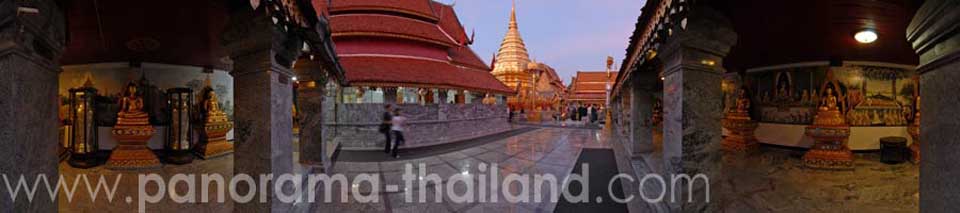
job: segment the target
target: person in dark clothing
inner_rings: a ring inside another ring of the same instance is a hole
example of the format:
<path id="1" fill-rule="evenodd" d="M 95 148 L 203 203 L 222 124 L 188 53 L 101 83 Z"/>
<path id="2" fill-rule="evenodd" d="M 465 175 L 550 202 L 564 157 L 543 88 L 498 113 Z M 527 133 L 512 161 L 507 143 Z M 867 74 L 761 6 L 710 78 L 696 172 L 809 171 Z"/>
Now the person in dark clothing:
<path id="1" fill-rule="evenodd" d="M 384 152 L 389 154 L 391 150 L 392 137 L 391 124 L 393 116 L 392 106 L 388 104 L 384 106 L 385 110 L 382 116 L 382 122 L 378 129 L 380 133 L 384 134 L 385 138 L 385 147 Z"/>
<path id="2" fill-rule="evenodd" d="M 590 107 L 590 122 L 593 123 L 597 122 L 599 117 L 598 116 L 598 106 L 594 105 Z"/>
<path id="3" fill-rule="evenodd" d="M 583 119 L 583 117 L 587 116 L 588 112 L 586 107 L 582 106 L 581 105 L 578 109 L 578 121 L 582 121 Z"/>

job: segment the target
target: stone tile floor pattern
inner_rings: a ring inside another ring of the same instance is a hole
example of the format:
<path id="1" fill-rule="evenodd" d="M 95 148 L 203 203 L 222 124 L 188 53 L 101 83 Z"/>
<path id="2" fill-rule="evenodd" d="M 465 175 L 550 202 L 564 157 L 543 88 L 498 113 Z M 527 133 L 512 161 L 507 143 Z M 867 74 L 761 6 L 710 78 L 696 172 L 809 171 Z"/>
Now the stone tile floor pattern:
<path id="1" fill-rule="evenodd" d="M 495 169 L 502 180 L 510 173 L 521 175 L 552 174 L 561 180 L 572 171 L 582 148 L 609 148 L 605 140 L 600 140 L 598 130 L 559 128 L 544 128 L 535 131 L 466 149 L 423 158 L 385 162 L 339 162 L 335 164 L 332 173 L 347 174 L 348 179 L 361 173 L 380 174 L 386 183 L 382 185 L 402 184 L 401 175 L 405 164 L 417 165 L 425 164 L 427 174 L 434 173 L 443 178 L 458 174 L 483 175 L 489 177 Z M 346 203 L 318 203 L 318 209 L 331 210 L 335 212 L 522 212 L 553 212 L 556 205 L 546 193 L 539 196 L 533 195 L 529 196 L 530 202 L 515 204 L 503 202 L 502 193 L 521 194 L 522 190 L 515 186 L 506 188 L 498 187 L 497 191 L 485 190 L 488 198 L 491 193 L 500 193 L 500 202 L 495 203 L 487 202 L 458 203 L 451 200 L 445 195 L 438 201 L 433 193 L 437 186 L 441 186 L 441 190 L 446 190 L 449 179 L 445 179 L 438 185 L 433 181 L 425 188 L 426 202 L 419 202 L 420 190 L 425 190 L 414 183 L 415 189 L 400 188 L 396 190 L 391 190 L 385 187 L 378 190 L 382 199 L 377 203 L 360 203 L 352 200 Z M 461 184 L 456 184 L 453 190 L 456 194 L 463 194 L 465 187 Z M 366 193 L 375 191 L 366 186 L 353 186 Z M 412 202 L 406 202 L 405 195 L 408 191 L 413 197 Z M 541 191 L 548 192 L 551 185 L 543 185 Z M 496 163 L 496 167 L 480 168 L 481 163 L 490 166 Z M 560 191 L 559 184 L 554 184 Z M 473 179 L 475 185 L 480 183 Z M 473 196 L 480 197 L 480 193 Z M 417 179 L 424 178 L 418 175 Z M 534 202 L 538 199 L 542 202 Z"/>
<path id="2" fill-rule="evenodd" d="M 824 212 L 847 211 L 882 212 L 918 212 L 918 166 L 911 164 L 888 165 L 880 163 L 877 154 L 857 154 L 856 169 L 852 171 L 818 171 L 805 169 L 800 164 L 801 151 L 764 147 L 760 153 L 747 156 L 725 155 L 723 164 L 724 176 L 712 196 L 724 212 Z M 570 173 L 583 148 L 614 148 L 617 152 L 618 161 L 624 159 L 624 150 L 617 150 L 623 138 L 613 138 L 599 130 L 576 128 L 542 128 L 534 131 L 462 150 L 409 160 L 381 162 L 337 162 L 329 172 L 344 174 L 350 178 L 362 173 L 377 174 L 383 177 L 384 185 L 401 183 L 401 174 L 404 164 L 425 164 L 427 172 L 435 173 L 442 177 L 448 177 L 455 174 L 490 175 L 493 170 L 498 171 L 501 181 L 508 173 L 529 174 L 554 174 L 561 178 Z M 417 199 L 421 189 L 403 189 L 389 190 L 385 187 L 376 190 L 382 196 L 374 203 L 360 203 L 352 199 L 341 203 L 336 195 L 331 202 L 301 203 L 294 206 L 293 212 L 552 212 L 556 206 L 545 194 L 538 197 L 543 201 L 517 204 L 499 203 L 458 203 L 446 198 L 438 200 L 431 196 L 435 186 L 429 183 L 424 191 L 428 202 L 405 202 L 403 194 L 409 190 Z M 82 189 L 70 203 L 61 192 L 58 209 L 64 212 L 135 212 L 138 205 L 126 203 L 123 196 L 137 194 L 137 172 L 114 171 L 98 167 L 86 170 L 72 168 L 62 162 L 60 172 L 68 181 L 80 174 L 88 174 L 93 183 L 101 174 L 112 184 L 116 174 L 123 174 L 113 202 L 105 202 L 102 197 L 93 203 Z M 215 173 L 230 177 L 233 173 L 233 155 L 209 160 L 197 160 L 187 165 L 165 165 L 160 169 L 146 172 L 157 173 L 167 179 L 178 173 L 196 174 Z M 145 205 L 147 212 L 232 212 L 234 204 L 228 200 L 224 203 L 179 204 L 164 198 L 160 203 Z M 626 162 L 637 177 L 660 170 L 658 153 L 654 152 Z M 657 205 L 635 206 L 630 209 L 639 212 L 663 212 L 666 208 Z M 486 194 L 506 192 L 516 194 L 521 190 L 513 186 L 493 192 L 487 190 Z M 368 186 L 354 186 L 365 196 L 374 191 Z M 645 185 L 644 194 L 655 195 L 657 186 Z M 452 190 L 458 194 L 463 194 L 464 186 L 458 183 Z M 321 184 L 318 188 L 318 201 L 322 201 L 325 188 Z M 497 167 L 479 168 L 480 163 L 489 165 L 496 163 Z M 185 186 L 177 185 L 177 191 L 186 191 Z M 148 186 L 148 194 L 157 191 Z M 440 180 L 441 187 L 450 180 Z M 339 192 L 339 188 L 335 185 L 332 191 Z M 298 167 L 297 171 L 302 172 L 307 169 Z M 211 199 L 216 197 L 211 191 Z"/>
<path id="3" fill-rule="evenodd" d="M 724 177 L 721 178 L 721 185 L 711 190 L 718 190 L 712 195 L 723 212 L 919 212 L 919 165 L 908 163 L 890 165 L 880 162 L 879 153 L 857 153 L 854 171 L 829 171 L 808 169 L 803 167 L 801 160 L 804 151 L 762 146 L 760 152 L 745 156 L 737 154 L 725 153 L 722 168 Z M 652 172 L 662 174 L 662 153 L 652 152 L 632 161 L 633 166 L 639 176 Z M 645 186 L 644 193 L 652 196 L 660 193 L 660 185 L 651 184 Z M 662 146 L 659 135 L 655 135 L 655 150 L 660 150 Z M 657 212 L 663 212 L 667 208 L 662 205 Z"/>

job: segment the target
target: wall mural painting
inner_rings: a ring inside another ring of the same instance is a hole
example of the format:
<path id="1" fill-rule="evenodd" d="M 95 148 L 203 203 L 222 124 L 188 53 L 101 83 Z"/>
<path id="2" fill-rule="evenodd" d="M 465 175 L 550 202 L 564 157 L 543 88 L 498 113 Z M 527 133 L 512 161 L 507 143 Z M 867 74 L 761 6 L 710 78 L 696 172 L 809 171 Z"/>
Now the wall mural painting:
<path id="1" fill-rule="evenodd" d="M 150 124 L 155 125 L 165 125 L 169 123 L 166 113 L 168 106 L 165 92 L 167 88 L 182 87 L 190 88 L 196 93 L 194 97 L 203 97 L 199 94 L 206 85 L 205 81 L 209 77 L 211 86 L 220 98 L 221 108 L 232 121 L 233 109 L 232 79 L 227 72 L 215 71 L 211 73 L 202 73 L 202 68 L 153 64 L 143 64 L 143 68 L 131 68 L 125 63 L 109 64 L 103 64 L 65 66 L 64 71 L 60 75 L 60 118 L 66 124 L 70 101 L 68 91 L 69 89 L 83 86 L 88 83 L 98 90 L 97 97 L 95 97 L 96 125 L 101 126 L 113 126 L 117 120 L 116 116 L 120 109 L 119 101 L 120 95 L 123 91 L 123 86 L 132 81 L 138 84 L 138 90 L 144 99 L 144 109 L 150 116 Z M 202 103 L 197 99 L 194 103 Z"/>
<path id="2" fill-rule="evenodd" d="M 771 123 L 806 125 L 812 123 L 818 106 L 822 104 L 823 85 L 828 69 L 833 69 L 833 74 L 839 83 L 838 88 L 831 88 L 838 98 L 842 99 L 839 107 L 846 117 L 848 123 L 853 126 L 905 126 L 912 120 L 916 83 L 913 77 L 915 72 L 909 69 L 860 65 L 849 65 L 831 68 L 826 65 L 822 66 L 801 67 L 750 73 L 747 77 L 751 91 L 755 91 L 752 98 L 756 106 L 751 111 L 751 115 L 762 122 Z"/>

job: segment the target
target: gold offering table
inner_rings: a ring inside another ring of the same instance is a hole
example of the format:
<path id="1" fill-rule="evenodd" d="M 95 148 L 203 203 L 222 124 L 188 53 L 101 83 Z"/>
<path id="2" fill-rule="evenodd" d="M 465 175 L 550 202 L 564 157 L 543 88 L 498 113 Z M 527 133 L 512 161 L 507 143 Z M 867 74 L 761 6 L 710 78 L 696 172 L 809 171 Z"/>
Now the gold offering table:
<path id="1" fill-rule="evenodd" d="M 149 118 L 148 114 L 142 111 L 143 101 L 137 94 L 135 84 L 131 83 L 127 85 L 127 94 L 123 98 L 121 104 L 121 110 L 118 114 L 118 121 L 111 132 L 113 136 L 117 139 L 118 144 L 112 152 L 107 162 L 107 168 L 120 170 L 139 169 L 152 169 L 161 167 L 161 163 L 154 153 L 146 146 L 147 142 L 152 136 L 155 131 L 153 127 L 149 124 Z"/>
<path id="2" fill-rule="evenodd" d="M 827 97 L 814 119 L 813 125 L 806 127 L 805 134 L 813 138 L 815 142 L 813 146 L 803 157 L 803 164 L 809 168 L 820 169 L 849 170 L 854 168 L 854 160 L 852 152 L 847 145 L 847 141 L 850 134 L 850 128 L 839 110 L 837 106 L 837 98 L 832 94 L 832 89 L 827 89 Z"/>
<path id="3" fill-rule="evenodd" d="M 743 90 L 741 90 L 737 99 L 736 107 L 727 113 L 722 121 L 721 125 L 732 133 L 722 141 L 722 148 L 730 152 L 739 153 L 748 153 L 757 151 L 759 146 L 757 140 L 754 135 L 754 132 L 758 126 L 756 121 L 751 120 L 748 113 L 750 104 Z"/>

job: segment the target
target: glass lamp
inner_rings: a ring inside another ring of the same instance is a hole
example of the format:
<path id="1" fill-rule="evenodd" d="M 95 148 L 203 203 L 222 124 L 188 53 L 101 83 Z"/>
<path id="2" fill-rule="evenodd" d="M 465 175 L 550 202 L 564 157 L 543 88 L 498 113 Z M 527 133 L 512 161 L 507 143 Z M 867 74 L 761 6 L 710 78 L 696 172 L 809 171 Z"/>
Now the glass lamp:
<path id="1" fill-rule="evenodd" d="M 95 119 L 94 98 L 97 92 L 96 88 L 84 87 L 70 89 L 70 114 L 69 112 L 70 126 L 69 136 L 67 148 L 71 154 L 67 164 L 77 168 L 90 168 L 98 165 L 96 155 L 99 148 Z"/>
<path id="2" fill-rule="evenodd" d="M 166 162 L 174 164 L 186 164 L 193 161 L 192 149 L 194 136 L 192 130 L 191 119 L 194 112 L 193 107 L 193 91 L 189 88 L 172 88 L 167 90 L 169 108 L 170 122 L 166 130 L 166 139 L 164 147 L 167 153 L 165 157 Z"/>

